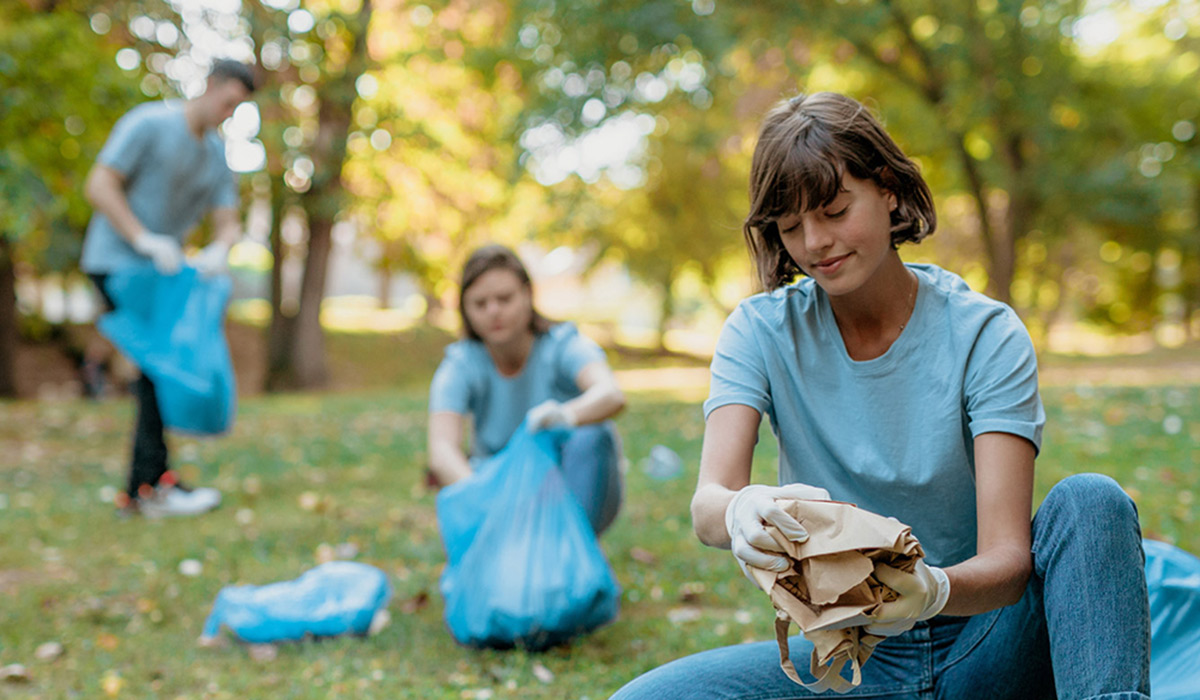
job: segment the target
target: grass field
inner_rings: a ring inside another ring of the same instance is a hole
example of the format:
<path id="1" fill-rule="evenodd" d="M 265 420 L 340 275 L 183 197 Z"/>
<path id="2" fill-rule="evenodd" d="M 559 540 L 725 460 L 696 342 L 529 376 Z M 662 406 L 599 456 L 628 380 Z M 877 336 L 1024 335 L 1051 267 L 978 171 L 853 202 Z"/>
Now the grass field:
<path id="1" fill-rule="evenodd" d="M 406 387 L 316 395 L 255 396 L 243 400 L 233 434 L 218 440 L 172 439 L 176 465 L 186 479 L 219 487 L 226 494 L 223 508 L 202 518 L 172 521 L 118 520 L 110 505 L 113 488 L 123 480 L 132 407 L 129 400 L 0 403 L 0 666 L 24 664 L 25 679 L 0 680 L 0 698 L 604 698 L 635 675 L 682 654 L 745 640 L 772 638 L 772 605 L 744 581 L 727 553 L 704 548 L 693 538 L 688 511 L 703 427 L 698 402 L 665 393 L 632 393 L 630 407 L 619 419 L 630 464 L 626 508 L 602 544 L 624 590 L 620 620 L 584 640 L 540 654 L 471 651 L 455 645 L 443 626 L 436 581 L 444 559 L 434 521 L 434 494 L 423 485 L 425 397 L 418 381 Z M 1200 553 L 1195 465 L 1200 462 L 1200 384 L 1176 382 L 1136 387 L 1070 382 L 1043 390 L 1049 419 L 1038 467 L 1037 498 L 1068 473 L 1095 471 L 1115 476 L 1138 502 L 1145 534 Z M 252 648 L 237 643 L 203 649 L 194 643 L 216 594 L 223 585 L 288 580 L 330 556 L 349 556 L 387 571 L 395 589 L 391 625 L 374 637 Z M 652 481 L 641 463 L 654 444 L 665 444 L 682 455 L 686 472 L 674 481 Z M 772 481 L 775 440 L 765 435 L 756 456 L 755 479 Z M 37 648 L 50 641 L 62 645 L 61 656 L 39 659 Z"/>

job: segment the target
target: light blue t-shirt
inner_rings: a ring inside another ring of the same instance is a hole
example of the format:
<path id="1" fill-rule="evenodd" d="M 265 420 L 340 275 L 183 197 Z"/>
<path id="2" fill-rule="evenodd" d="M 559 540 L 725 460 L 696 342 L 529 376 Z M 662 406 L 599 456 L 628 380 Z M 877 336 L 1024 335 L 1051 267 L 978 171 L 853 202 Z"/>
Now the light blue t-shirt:
<path id="1" fill-rule="evenodd" d="M 985 432 L 1004 432 L 1026 438 L 1039 450 L 1045 417 L 1038 391 L 1036 357 L 1028 332 L 1010 307 L 972 291 L 961 278 L 934 265 L 908 265 L 920 282 L 912 317 L 888 351 L 878 358 L 856 362 L 849 357 L 826 295 L 811 278 L 744 300 L 725 322 L 711 366 L 712 382 L 704 416 L 723 405 L 743 404 L 766 414 L 780 445 L 780 484 L 801 482 L 827 488 L 832 497 L 910 524 L 933 566 L 958 564 L 976 554 L 976 513 L 973 438 Z"/>
<path id="2" fill-rule="evenodd" d="M 148 102 L 134 108 L 118 121 L 96 161 L 121 173 L 125 176 L 125 191 L 131 210 L 149 231 L 176 237 L 182 243 L 200 219 L 210 210 L 238 206 L 237 183 L 226 162 L 223 142 L 215 131 L 208 131 L 202 141 L 195 138 L 185 119 L 183 101 Z M 103 214 L 96 212 L 89 221 L 80 264 L 84 272 L 104 274 L 146 262 L 145 258 L 132 249 Z"/>
<path id="3" fill-rule="evenodd" d="M 444 411 L 472 416 L 473 422 L 472 462 L 491 456 L 502 449 L 519 426 L 529 409 L 546 400 L 569 401 L 582 393 L 576 382 L 579 372 L 590 363 L 606 360 L 603 350 L 569 323 L 559 323 L 536 337 L 523 371 L 512 378 L 500 374 L 482 341 L 464 339 L 449 345 L 432 381 L 429 408 L 430 413 Z"/>

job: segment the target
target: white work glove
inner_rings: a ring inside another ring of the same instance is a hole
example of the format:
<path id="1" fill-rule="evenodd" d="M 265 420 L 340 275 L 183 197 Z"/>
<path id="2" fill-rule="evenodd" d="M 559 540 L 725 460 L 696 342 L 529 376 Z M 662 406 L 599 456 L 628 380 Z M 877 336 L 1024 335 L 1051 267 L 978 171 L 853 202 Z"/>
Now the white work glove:
<path id="1" fill-rule="evenodd" d="M 554 400 L 548 400 L 530 409 L 526 416 L 526 423 L 530 432 L 535 432 L 545 429 L 557 427 L 574 427 L 577 423 L 577 418 L 565 405 Z"/>
<path id="2" fill-rule="evenodd" d="M 896 591 L 900 596 L 897 600 L 881 604 L 880 609 L 871 617 L 874 621 L 864 627 L 866 632 L 878 636 L 888 637 L 900 634 L 912 628 L 916 622 L 929 619 L 939 614 L 946 604 L 950 593 L 950 586 L 947 574 L 940 568 L 926 565 L 923 560 L 918 560 L 912 574 L 880 563 L 876 566 L 875 577 L 883 584 Z"/>
<path id="3" fill-rule="evenodd" d="M 207 277 L 223 273 L 228 269 L 228 261 L 230 246 L 227 242 L 218 240 L 210 243 L 188 260 L 201 275 Z"/>
<path id="4" fill-rule="evenodd" d="M 165 275 L 172 275 L 178 272 L 183 261 L 183 254 L 179 242 L 173 237 L 144 230 L 132 241 L 132 247 L 140 254 L 150 259 L 157 271 Z"/>
<path id="5" fill-rule="evenodd" d="M 776 499 L 830 500 L 826 489 L 802 484 L 791 484 L 783 486 L 749 485 L 739 490 L 727 507 L 725 515 L 725 524 L 731 539 L 731 550 L 742 571 L 751 581 L 756 581 L 747 569 L 748 565 L 773 572 L 785 572 L 791 564 L 787 558 L 779 555 L 783 550 L 765 529 L 767 523 L 774 525 L 787 539 L 801 543 L 808 539 L 808 532 L 776 503 Z"/>

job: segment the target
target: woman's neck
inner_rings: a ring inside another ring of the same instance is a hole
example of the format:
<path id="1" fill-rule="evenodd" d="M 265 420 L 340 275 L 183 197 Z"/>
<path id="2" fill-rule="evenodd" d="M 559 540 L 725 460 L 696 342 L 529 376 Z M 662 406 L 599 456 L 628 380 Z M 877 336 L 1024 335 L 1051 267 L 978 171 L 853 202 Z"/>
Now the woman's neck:
<path id="1" fill-rule="evenodd" d="M 897 265 L 890 266 L 874 279 L 870 287 L 859 290 L 855 294 L 830 298 L 830 305 L 848 353 L 852 359 L 859 361 L 873 359 L 884 354 L 899 337 L 914 312 L 919 283 L 916 275 L 897 259 Z"/>
<path id="2" fill-rule="evenodd" d="M 484 344 L 501 376 L 512 377 L 521 373 L 524 368 L 532 349 L 535 338 L 533 331 L 526 331 L 510 341 L 498 344 Z"/>

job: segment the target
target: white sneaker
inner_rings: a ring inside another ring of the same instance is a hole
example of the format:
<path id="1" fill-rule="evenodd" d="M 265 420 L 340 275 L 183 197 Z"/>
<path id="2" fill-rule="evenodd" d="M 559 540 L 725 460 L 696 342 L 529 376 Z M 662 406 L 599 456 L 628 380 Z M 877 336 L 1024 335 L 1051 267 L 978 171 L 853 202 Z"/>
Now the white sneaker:
<path id="1" fill-rule="evenodd" d="M 160 486 L 154 490 L 153 496 L 139 500 L 139 510 L 142 515 L 149 518 L 198 515 L 214 509 L 221 504 L 221 494 L 217 489 L 206 487 L 195 488 L 186 490 L 175 486 Z"/>

